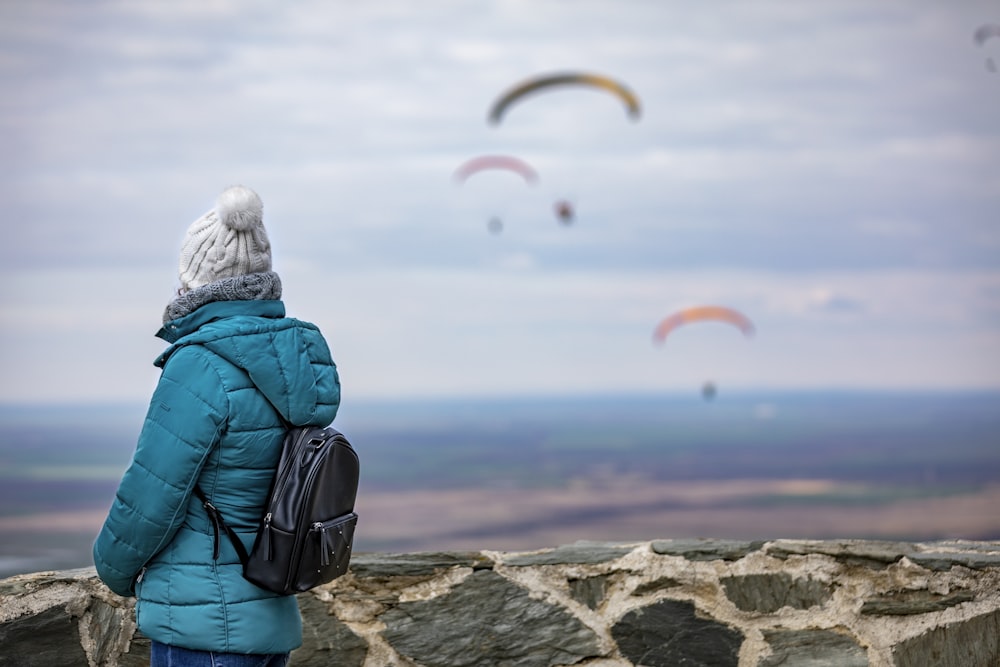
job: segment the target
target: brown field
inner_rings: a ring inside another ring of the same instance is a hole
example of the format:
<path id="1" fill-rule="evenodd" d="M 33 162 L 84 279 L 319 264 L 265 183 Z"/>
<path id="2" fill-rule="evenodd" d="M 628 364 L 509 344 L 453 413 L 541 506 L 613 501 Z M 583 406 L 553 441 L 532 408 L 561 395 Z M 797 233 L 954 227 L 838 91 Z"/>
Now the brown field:
<path id="1" fill-rule="evenodd" d="M 1000 457 L 996 393 L 976 394 L 828 394 L 779 396 L 780 418 L 757 419 L 758 396 L 714 404 L 711 415 L 696 411 L 683 399 L 550 400 L 504 403 L 500 418 L 493 403 L 444 402 L 401 406 L 373 405 L 351 431 L 364 446 L 365 471 L 357 501 L 356 551 L 389 552 L 538 549 L 579 541 L 643 541 L 666 538 L 797 539 L 861 538 L 902 540 L 965 539 L 1000 540 Z M 11 407 L 0 421 L 0 507 L 0 575 L 91 565 L 91 545 L 103 521 L 124 464 L 132 450 L 132 412 L 110 408 L 97 416 L 86 410 L 61 414 L 48 409 L 26 415 Z M 70 424 L 83 437 L 73 451 L 60 448 Z"/>
<path id="2" fill-rule="evenodd" d="M 967 494 L 872 503 L 797 502 L 836 492 L 858 495 L 859 486 L 820 480 L 744 480 L 653 483 L 626 479 L 613 484 L 575 484 L 561 490 L 490 489 L 390 492 L 359 498 L 359 534 L 377 550 L 394 549 L 415 551 L 481 549 L 522 550 L 561 545 L 578 540 L 639 540 L 700 537 L 745 539 L 858 537 L 917 540 L 950 538 L 995 539 L 1000 535 L 1000 484 Z"/>
<path id="3" fill-rule="evenodd" d="M 528 550 L 556 546 L 580 540 L 619 541 L 706 537 L 741 539 L 806 538 L 827 539 L 855 537 L 915 540 L 952 538 L 997 539 L 1000 535 L 1000 484 L 963 494 L 875 501 L 865 496 L 878 488 L 823 480 L 740 480 L 657 483 L 634 478 L 601 481 L 581 480 L 562 489 L 516 489 L 490 488 L 359 493 L 357 507 L 360 517 L 356 545 L 359 551 Z M 0 518 L 0 556 L 29 558 L 33 546 L 52 547 L 51 536 L 59 534 L 62 547 L 72 544 L 75 553 L 63 555 L 60 567 L 90 566 L 89 544 L 104 520 L 104 510 L 84 510 Z"/>

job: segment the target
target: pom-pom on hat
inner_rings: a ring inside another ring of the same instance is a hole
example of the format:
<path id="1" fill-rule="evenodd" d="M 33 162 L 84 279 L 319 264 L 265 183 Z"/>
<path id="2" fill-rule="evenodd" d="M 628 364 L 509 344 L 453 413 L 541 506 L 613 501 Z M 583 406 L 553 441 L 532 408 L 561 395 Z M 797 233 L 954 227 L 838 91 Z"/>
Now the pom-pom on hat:
<path id="1" fill-rule="evenodd" d="M 179 273 L 182 290 L 188 291 L 221 279 L 262 272 L 271 271 L 270 244 L 263 224 L 261 199 L 252 189 L 237 185 L 228 188 L 221 193 L 214 208 L 190 225 L 182 245 L 179 266 Z"/>

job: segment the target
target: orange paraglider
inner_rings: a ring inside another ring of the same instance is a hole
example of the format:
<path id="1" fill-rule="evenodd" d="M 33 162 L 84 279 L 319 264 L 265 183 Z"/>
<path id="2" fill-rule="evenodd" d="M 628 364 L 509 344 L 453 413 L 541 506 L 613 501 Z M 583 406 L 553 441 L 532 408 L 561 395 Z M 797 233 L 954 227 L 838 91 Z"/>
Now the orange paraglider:
<path id="1" fill-rule="evenodd" d="M 538 174 L 528 163 L 516 157 L 504 155 L 483 155 L 469 160 L 458 167 L 454 173 L 454 179 L 459 182 L 463 182 L 472 175 L 481 171 L 491 169 L 497 169 L 511 171 L 519 174 L 530 186 L 538 182 Z"/>
<path id="2" fill-rule="evenodd" d="M 658 344 L 662 344 L 668 335 L 677 328 L 688 323 L 709 320 L 715 320 L 731 324 L 739 328 L 746 337 L 752 336 L 755 330 L 754 326 L 750 319 L 734 309 L 722 306 L 707 305 L 687 308 L 676 312 L 662 320 L 656 327 L 653 333 L 653 341 Z"/>
<path id="3" fill-rule="evenodd" d="M 508 108 L 525 96 L 553 86 L 580 85 L 596 87 L 607 91 L 619 97 L 625 105 L 632 120 L 638 120 L 641 113 L 639 99 L 631 90 L 622 83 L 606 76 L 591 73 L 573 72 L 566 72 L 543 75 L 527 79 L 504 93 L 497 99 L 491 108 L 488 117 L 491 124 L 499 124 Z"/>

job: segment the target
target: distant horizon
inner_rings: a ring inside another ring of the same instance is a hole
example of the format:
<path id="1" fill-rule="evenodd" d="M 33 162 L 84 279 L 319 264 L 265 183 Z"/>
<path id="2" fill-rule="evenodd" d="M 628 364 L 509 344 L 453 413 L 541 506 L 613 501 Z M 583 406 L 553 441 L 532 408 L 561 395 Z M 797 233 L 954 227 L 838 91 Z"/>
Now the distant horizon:
<path id="1" fill-rule="evenodd" d="M 1000 385 L 994 386 L 943 387 L 933 386 L 903 387 L 835 386 L 828 387 L 802 386 L 722 388 L 713 400 L 705 400 L 700 396 L 700 387 L 689 390 L 672 388 L 660 390 L 611 390 L 603 391 L 589 390 L 556 392 L 482 393 L 431 393 L 419 396 L 396 394 L 356 394 L 342 397 L 341 404 L 358 402 L 391 404 L 454 402 L 482 403 L 492 401 L 511 403 L 544 400 L 641 400 L 667 398 L 690 399 L 708 403 L 722 401 L 728 398 L 754 398 L 762 395 L 783 396 L 833 396 L 837 395 L 908 396 L 1000 395 Z M 0 399 L 0 408 L 67 407 L 125 407 L 146 406 L 151 398 L 151 392 L 149 396 L 132 399 L 99 398 L 93 399 L 16 400 Z"/>
<path id="2" fill-rule="evenodd" d="M 392 403 L 450 402 L 521 401 L 573 399 L 613 399 L 618 400 L 664 398 L 700 398 L 700 386 L 689 390 L 671 388 L 659 390 L 590 390 L 549 392 L 447 393 L 431 393 L 420 395 L 360 393 L 342 397 L 341 403 L 360 401 L 371 403 L 385 402 Z M 763 394 L 782 395 L 899 395 L 910 396 L 923 395 L 1000 394 L 1000 386 L 975 386 L 953 387 L 927 386 L 906 387 L 830 386 L 733 387 L 729 388 L 719 384 L 720 391 L 713 401 L 723 400 L 727 397 L 749 398 Z M 147 405 L 152 395 L 132 399 L 99 397 L 93 398 L 38 400 L 22 400 L 0 399 L 0 407 L 118 406 Z"/>
<path id="3" fill-rule="evenodd" d="M 1000 390 L 841 390 L 734 390 L 708 402 L 697 392 L 575 394 L 346 398 L 334 424 L 354 444 L 362 461 L 362 481 L 358 502 L 364 526 L 356 538 L 360 550 L 383 551 L 482 548 L 537 548 L 580 539 L 617 540 L 641 536 L 746 538 L 770 535 L 811 539 L 855 537 L 886 539 L 994 539 L 1000 535 L 1000 450 L 996 447 L 1000 421 Z M 15 405 L 0 402 L 0 570 L 34 569 L 34 563 L 68 566 L 88 562 L 90 546 L 136 445 L 147 403 L 135 402 Z"/>

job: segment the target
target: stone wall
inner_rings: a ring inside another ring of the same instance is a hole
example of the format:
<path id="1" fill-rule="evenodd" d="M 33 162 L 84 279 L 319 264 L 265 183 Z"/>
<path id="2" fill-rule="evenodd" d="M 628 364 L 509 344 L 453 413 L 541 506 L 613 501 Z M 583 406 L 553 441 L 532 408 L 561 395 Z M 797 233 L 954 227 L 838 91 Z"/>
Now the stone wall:
<path id="1" fill-rule="evenodd" d="M 997 667 L 1000 663 L 1000 542 L 905 543 L 862 541 L 796 541 L 659 540 L 639 543 L 579 543 L 542 551 L 390 554 L 357 554 L 347 575 L 328 586 L 299 596 L 305 627 L 305 645 L 293 653 L 292 666 L 397 667 L 561 666 L 810 667 Z M 148 664 L 149 641 L 135 633 L 131 602 L 111 594 L 89 569 L 23 575 L 0 581 L 0 667 L 135 666 Z"/>

